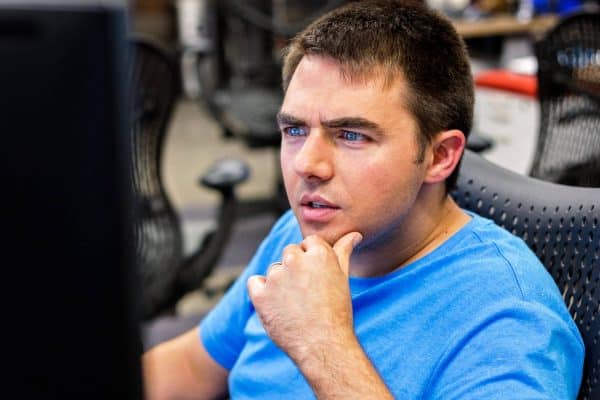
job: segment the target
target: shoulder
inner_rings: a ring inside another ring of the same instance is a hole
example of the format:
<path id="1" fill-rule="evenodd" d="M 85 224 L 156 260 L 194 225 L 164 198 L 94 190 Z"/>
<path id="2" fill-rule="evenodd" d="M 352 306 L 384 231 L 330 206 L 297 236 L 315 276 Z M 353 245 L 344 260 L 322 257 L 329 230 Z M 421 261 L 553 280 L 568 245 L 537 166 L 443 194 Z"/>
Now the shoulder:
<path id="1" fill-rule="evenodd" d="M 514 278 L 514 270 L 538 271 L 543 274 L 547 275 L 544 266 L 523 240 L 497 225 L 492 221 L 472 213 L 468 213 L 472 218 L 465 226 L 451 237 L 431 254 L 427 258 L 439 265 L 442 270 L 449 270 L 453 274 L 460 273 L 465 278 L 471 275 L 479 280 L 491 277 L 500 278 Z"/>
<path id="2" fill-rule="evenodd" d="M 441 398 L 450 398 L 447 391 L 464 390 L 453 383 L 469 375 L 473 365 L 487 365 L 489 374 L 499 373 L 494 385 L 477 385 L 477 376 L 473 376 L 473 393 L 481 393 L 480 398 L 498 398 L 490 393 L 508 393 L 510 385 L 523 385 L 523 390 L 528 390 L 526 382 L 532 379 L 545 383 L 541 386 L 551 398 L 569 398 L 576 390 L 583 358 L 583 343 L 556 284 L 544 266 L 523 240 L 488 220 L 476 216 L 465 228 L 452 249 L 444 253 L 445 260 L 454 260 L 444 265 L 443 258 L 439 260 L 446 270 L 443 276 L 447 278 L 443 292 L 437 291 L 437 302 L 443 296 L 447 297 L 443 303 L 446 328 L 452 328 L 436 370 L 444 375 L 435 377 L 440 381 Z M 501 376 L 514 376 L 517 381 L 507 381 Z"/>
<path id="3" fill-rule="evenodd" d="M 497 305 L 499 300 L 531 303 L 552 309 L 565 319 L 570 318 L 560 292 L 553 278 L 538 258 L 522 239 L 514 235 L 490 220 L 474 215 L 471 221 L 432 254 L 432 260 L 427 264 L 435 266 L 429 269 L 439 289 L 455 302 L 474 312 Z M 474 301 L 476 305 L 468 306 Z"/>
<path id="4" fill-rule="evenodd" d="M 491 221 L 476 215 L 468 232 L 472 246 L 463 268 L 469 270 L 472 283 L 467 285 L 472 294 L 478 293 L 479 311 L 485 314 L 492 310 L 498 311 L 498 315 L 507 310 L 527 310 L 520 315 L 534 315 L 538 317 L 543 315 L 565 326 L 575 334 L 576 328 L 569 313 L 556 282 L 537 256 L 522 239 Z"/>
<path id="5" fill-rule="evenodd" d="M 472 234 L 483 248 L 487 248 L 491 255 L 496 254 L 498 262 L 505 270 L 513 280 L 524 300 L 534 300 L 542 295 L 540 300 L 545 301 L 553 297 L 562 304 L 562 299 L 555 282 L 552 277 L 536 255 L 527 245 L 524 240 L 496 224 L 492 221 L 481 217 L 475 217 L 475 223 L 472 230 Z M 485 257 L 483 261 L 490 262 L 489 258 Z"/>

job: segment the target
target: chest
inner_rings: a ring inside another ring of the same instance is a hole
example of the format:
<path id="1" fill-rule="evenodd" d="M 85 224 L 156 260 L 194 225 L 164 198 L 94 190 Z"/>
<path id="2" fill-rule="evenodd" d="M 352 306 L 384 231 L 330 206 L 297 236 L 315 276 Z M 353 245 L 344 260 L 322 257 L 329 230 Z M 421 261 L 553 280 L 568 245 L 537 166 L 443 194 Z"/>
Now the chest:
<path id="1" fill-rule="evenodd" d="M 428 324 L 419 313 L 406 312 L 406 305 L 395 296 L 397 300 L 383 307 L 382 300 L 373 302 L 368 299 L 355 299 L 354 304 L 355 331 L 363 348 L 388 386 L 399 397 L 411 392 L 412 398 L 422 398 L 432 370 L 444 346 L 439 342 L 443 340 L 437 329 L 428 330 L 423 328 Z M 296 398 L 307 399 L 315 398 L 310 387 L 293 361 L 272 342 L 264 330 L 255 313 L 247 321 L 244 331 L 246 341 L 243 349 L 236 363 L 230 372 L 229 383 L 232 398 L 241 399 L 245 398 L 280 399 L 284 393 L 286 398 Z M 304 335 L 305 331 L 297 334 Z"/>

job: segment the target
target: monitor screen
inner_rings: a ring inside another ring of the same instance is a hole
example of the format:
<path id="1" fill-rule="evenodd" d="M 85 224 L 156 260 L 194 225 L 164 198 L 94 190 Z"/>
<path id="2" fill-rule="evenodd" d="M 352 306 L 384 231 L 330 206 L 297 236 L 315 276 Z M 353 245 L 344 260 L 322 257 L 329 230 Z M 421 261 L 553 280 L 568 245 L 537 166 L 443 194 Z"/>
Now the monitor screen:
<path id="1" fill-rule="evenodd" d="M 0 5 L 0 130 L 2 137 L 2 207 L 4 292 L 4 333 L 6 350 L 3 363 L 10 371 L 9 387 L 14 385 L 16 397 L 26 399 L 126 399 L 141 398 L 140 350 L 137 285 L 132 243 L 126 72 L 128 60 L 126 37 L 127 17 L 124 2 L 102 1 L 2 0 Z"/>

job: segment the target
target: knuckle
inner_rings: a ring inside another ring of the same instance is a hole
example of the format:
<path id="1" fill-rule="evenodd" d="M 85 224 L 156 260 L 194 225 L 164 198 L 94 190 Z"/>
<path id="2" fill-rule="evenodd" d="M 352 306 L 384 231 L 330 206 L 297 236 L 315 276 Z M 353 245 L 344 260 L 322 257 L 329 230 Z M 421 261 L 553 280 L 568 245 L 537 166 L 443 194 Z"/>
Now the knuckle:
<path id="1" fill-rule="evenodd" d="M 317 235 L 313 234 L 306 237 L 303 242 L 307 245 L 311 246 L 316 245 L 318 245 L 322 243 L 322 239 Z"/>
<path id="2" fill-rule="evenodd" d="M 298 251 L 299 250 L 299 246 L 296 244 L 288 244 L 290 245 L 285 246 L 282 252 L 283 255 L 290 254 Z"/>
<path id="3" fill-rule="evenodd" d="M 282 253 L 282 263 L 287 266 L 291 265 L 293 264 L 295 259 L 296 259 L 296 255 L 300 250 L 299 246 L 297 245 L 289 245 L 284 248 L 284 249 Z"/>
<path id="4" fill-rule="evenodd" d="M 321 246 L 315 246 L 312 250 L 313 254 L 317 257 L 322 258 L 327 257 L 328 253 L 329 254 L 328 250 L 325 246 L 319 245 Z"/>
<path id="5" fill-rule="evenodd" d="M 287 252 L 286 254 L 285 252 L 282 258 L 283 263 L 287 266 L 290 266 L 294 264 L 296 259 L 296 258 L 295 254 L 291 252 Z"/>

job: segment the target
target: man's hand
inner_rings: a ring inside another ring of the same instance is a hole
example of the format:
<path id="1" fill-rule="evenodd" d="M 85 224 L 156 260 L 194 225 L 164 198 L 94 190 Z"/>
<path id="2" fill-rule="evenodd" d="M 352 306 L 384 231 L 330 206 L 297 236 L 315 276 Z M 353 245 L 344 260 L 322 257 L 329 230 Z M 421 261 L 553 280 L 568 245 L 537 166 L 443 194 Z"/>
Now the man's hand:
<path id="1" fill-rule="evenodd" d="M 283 251 L 282 264 L 278 263 L 269 268 L 265 277 L 259 276 L 250 277 L 247 283 L 249 295 L 268 335 L 296 364 L 319 399 L 371 399 L 384 400 L 393 398 L 385 384 L 363 350 L 354 332 L 351 299 L 348 277 L 350 256 L 355 246 L 363 238 L 357 231 L 345 235 L 332 246 L 317 236 L 309 236 L 298 245 L 290 245 Z"/>
<path id="2" fill-rule="evenodd" d="M 247 284 L 250 297 L 266 331 L 273 341 L 299 365 L 305 360 L 320 356 L 333 343 L 342 344 L 346 341 L 355 342 L 353 326 L 351 297 L 348 280 L 349 260 L 354 247 L 363 237 L 357 232 L 352 232 L 343 236 L 332 246 L 317 236 L 308 236 L 300 244 L 286 246 L 282 256 L 282 264 L 274 264 L 267 272 L 266 277 L 254 276 L 249 278 Z"/>

